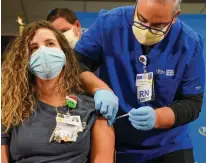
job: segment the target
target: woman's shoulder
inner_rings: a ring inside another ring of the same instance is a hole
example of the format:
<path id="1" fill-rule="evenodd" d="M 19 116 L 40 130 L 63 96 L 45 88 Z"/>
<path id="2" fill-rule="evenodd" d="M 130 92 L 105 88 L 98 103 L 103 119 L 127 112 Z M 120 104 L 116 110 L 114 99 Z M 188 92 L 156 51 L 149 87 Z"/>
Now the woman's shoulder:
<path id="1" fill-rule="evenodd" d="M 94 103 L 94 99 L 93 96 L 90 95 L 85 93 L 82 93 L 77 95 L 79 101 L 82 102 Z"/>
<path id="2" fill-rule="evenodd" d="M 82 93 L 80 94 L 76 94 L 75 97 L 76 95 L 77 105 L 76 112 L 85 112 L 83 111 L 91 112 L 89 111 L 94 112 L 95 110 L 95 105 L 94 101 L 93 96 L 92 96 L 88 94 Z"/>

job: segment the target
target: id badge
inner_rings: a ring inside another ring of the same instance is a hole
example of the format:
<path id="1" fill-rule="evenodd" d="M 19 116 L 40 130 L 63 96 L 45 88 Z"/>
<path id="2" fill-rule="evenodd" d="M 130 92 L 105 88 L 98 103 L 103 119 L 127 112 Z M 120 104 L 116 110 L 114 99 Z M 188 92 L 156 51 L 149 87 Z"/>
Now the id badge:
<path id="1" fill-rule="evenodd" d="M 154 88 L 153 77 L 153 73 L 151 72 L 147 73 L 141 74 L 137 74 L 136 78 L 137 94 L 137 98 L 138 98 L 140 102 L 147 102 L 153 100 Z"/>
<path id="2" fill-rule="evenodd" d="M 78 135 L 78 133 L 83 131 L 83 130 L 82 124 L 80 116 L 75 116 L 63 114 L 58 113 L 56 117 L 56 126 L 50 138 L 50 142 L 55 141 L 59 143 L 66 142 L 76 142 Z"/>

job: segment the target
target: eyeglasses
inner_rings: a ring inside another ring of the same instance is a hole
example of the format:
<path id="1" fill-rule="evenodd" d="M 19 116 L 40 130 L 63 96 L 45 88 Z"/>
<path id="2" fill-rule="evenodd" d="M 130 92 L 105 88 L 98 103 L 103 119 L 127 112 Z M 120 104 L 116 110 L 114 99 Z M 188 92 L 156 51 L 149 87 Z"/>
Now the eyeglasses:
<path id="1" fill-rule="evenodd" d="M 133 19 L 133 22 L 134 26 L 138 28 L 143 30 L 147 30 L 148 29 L 151 33 L 156 35 L 158 36 L 162 36 L 166 34 L 168 32 L 169 28 L 171 25 L 173 21 L 174 17 L 173 18 L 171 22 L 170 22 L 165 26 L 159 29 L 157 28 L 147 26 L 142 23 L 139 17 L 138 10 L 137 13 L 137 17 L 138 21 L 134 21 Z"/>

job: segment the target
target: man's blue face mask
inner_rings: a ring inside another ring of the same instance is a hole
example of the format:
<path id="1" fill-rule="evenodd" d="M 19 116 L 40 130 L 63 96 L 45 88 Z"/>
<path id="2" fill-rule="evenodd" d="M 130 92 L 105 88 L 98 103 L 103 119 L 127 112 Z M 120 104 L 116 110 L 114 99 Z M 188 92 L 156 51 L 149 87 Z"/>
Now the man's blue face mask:
<path id="1" fill-rule="evenodd" d="M 66 57 L 63 51 L 57 48 L 54 48 L 42 46 L 40 48 L 31 55 L 29 63 L 29 69 L 30 71 L 41 79 L 46 80 L 50 80 L 58 76 L 58 75 L 61 71 L 63 67 L 66 63 Z"/>

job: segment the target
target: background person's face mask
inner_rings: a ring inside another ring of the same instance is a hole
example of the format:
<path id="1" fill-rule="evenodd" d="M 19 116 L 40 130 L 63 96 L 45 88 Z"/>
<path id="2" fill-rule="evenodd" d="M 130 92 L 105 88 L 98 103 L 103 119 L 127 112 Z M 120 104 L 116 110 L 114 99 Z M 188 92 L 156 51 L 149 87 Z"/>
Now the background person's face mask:
<path id="1" fill-rule="evenodd" d="M 73 28 L 69 30 L 68 30 L 62 34 L 66 35 L 65 36 L 67 40 L 68 41 L 71 48 L 74 49 L 75 46 L 79 39 L 79 32 L 77 37 L 76 34 L 75 36 L 73 29 Z"/>
<path id="2" fill-rule="evenodd" d="M 58 75 L 61 71 L 63 67 L 66 63 L 66 57 L 63 51 L 57 48 L 53 48 L 42 46 L 30 56 L 29 69 L 30 71 L 41 79 L 46 80 L 50 80 L 58 76 Z"/>
<path id="3" fill-rule="evenodd" d="M 150 32 L 149 29 L 145 29 L 145 30 L 138 28 L 134 25 L 133 24 L 132 29 L 134 34 L 139 43 L 143 45 L 149 45 L 147 46 L 153 45 L 157 43 L 158 43 L 164 39 L 165 35 L 156 35 Z M 162 31 L 166 32 L 168 28 L 168 26 L 166 26 Z M 139 20 L 134 20 L 137 21 Z"/>

